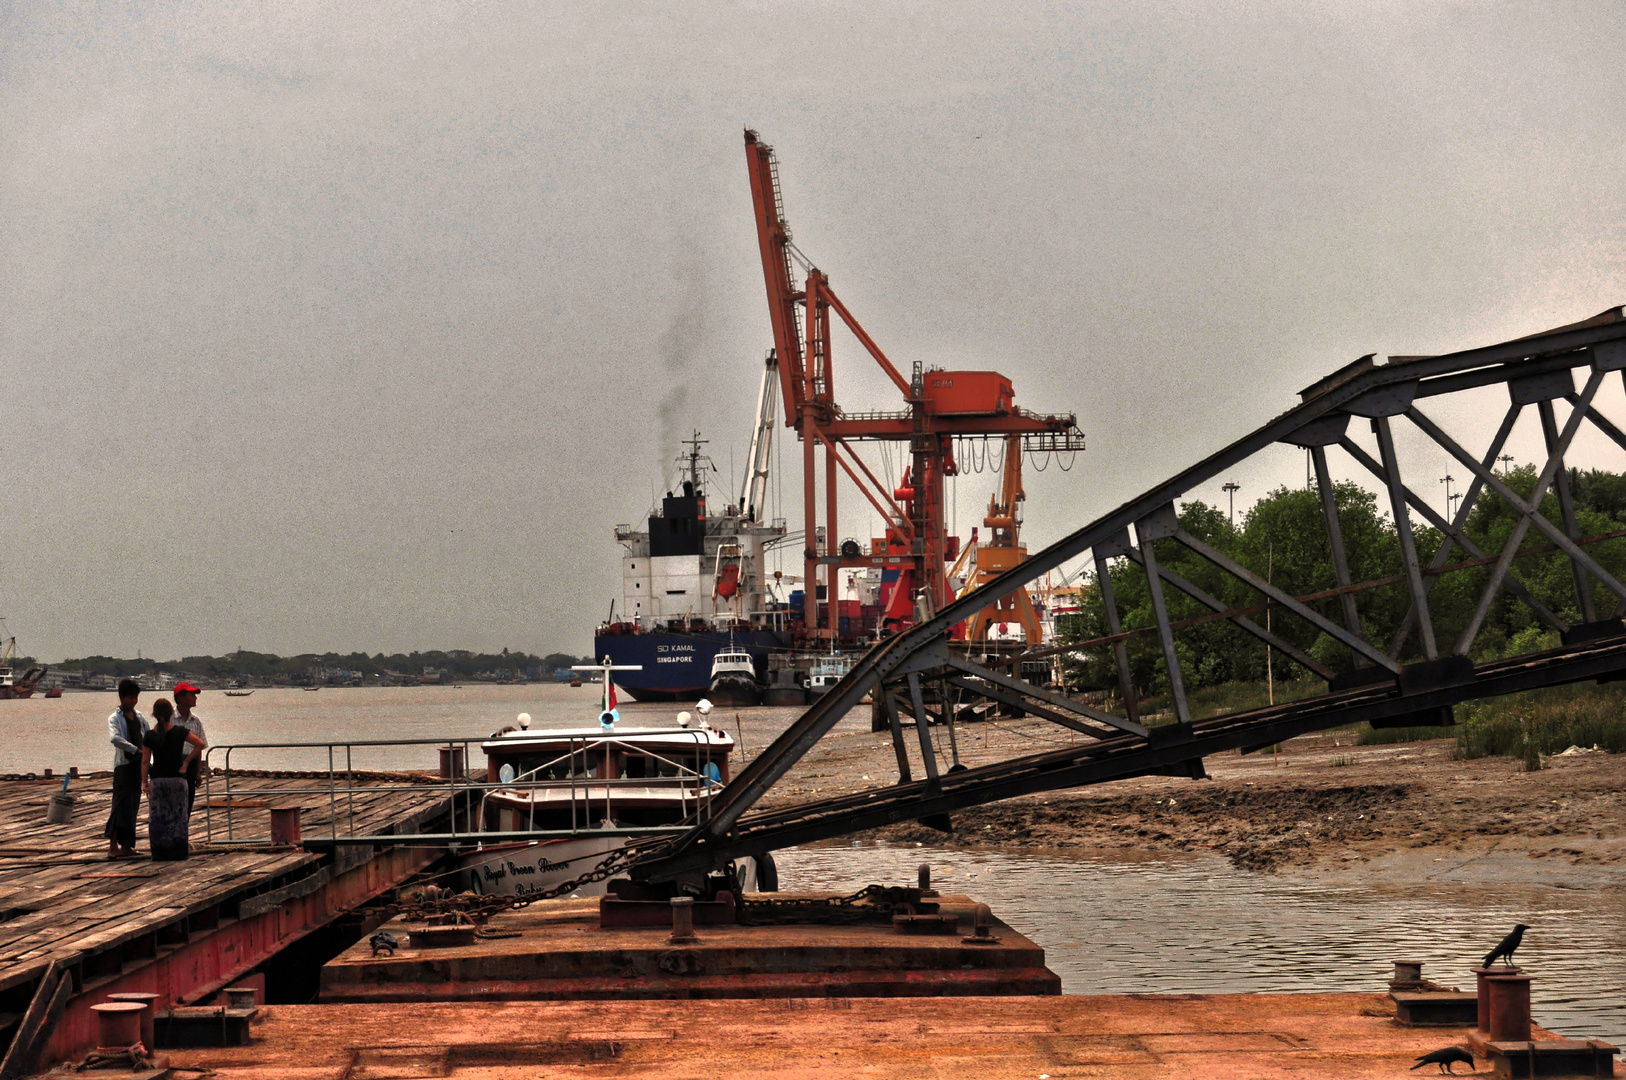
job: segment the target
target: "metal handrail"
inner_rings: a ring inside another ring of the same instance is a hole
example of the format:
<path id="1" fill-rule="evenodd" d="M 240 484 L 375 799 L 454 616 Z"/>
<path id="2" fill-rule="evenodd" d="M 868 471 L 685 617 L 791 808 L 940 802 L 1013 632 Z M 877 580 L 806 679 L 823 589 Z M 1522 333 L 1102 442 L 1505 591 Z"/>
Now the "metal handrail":
<path id="1" fill-rule="evenodd" d="M 384 791 L 421 791 L 442 785 L 390 781 L 362 786 L 355 782 L 354 751 L 359 748 L 393 748 L 431 745 L 462 752 L 462 776 L 454 767 L 444 781 L 450 811 L 449 832 L 434 835 L 453 844 L 461 838 L 489 835 L 483 827 L 487 796 L 496 790 L 570 790 L 571 826 L 568 831 L 534 829 L 537 799 L 531 798 L 529 833 L 500 835 L 578 835 L 589 829 L 590 812 L 577 819 L 577 808 L 598 784 L 605 788 L 604 820 L 614 819 L 614 794 L 618 789 L 678 786 L 681 793 L 680 809 L 684 823 L 695 824 L 705 821 L 712 797 L 722 788 L 703 771 L 688 768 L 612 731 L 600 736 L 565 736 L 569 750 L 544 765 L 528 771 L 526 775 L 598 748 L 636 751 L 680 769 L 676 777 L 606 778 L 571 776 L 563 780 L 472 781 L 470 777 L 471 745 L 491 742 L 498 737 L 428 738 L 368 740 L 239 743 L 212 745 L 204 749 L 204 771 L 206 843 L 217 844 L 257 842 L 237 839 L 231 762 L 234 752 L 244 750 L 307 750 L 325 753 L 327 760 L 325 783 L 319 777 L 313 785 L 253 789 L 254 798 L 325 796 L 329 808 L 328 841 L 339 842 L 340 796 L 344 796 L 345 840 L 356 838 L 354 795 Z M 221 755 L 224 790 L 224 839 L 215 837 L 215 776 L 212 757 Z M 680 730 L 660 734 L 693 738 L 696 750 L 707 744 L 704 729 Z M 339 783 L 335 751 L 344 748 L 345 782 Z M 458 827 L 458 803 L 461 796 L 465 829 Z M 694 785 L 694 810 L 690 811 L 689 786 Z"/>

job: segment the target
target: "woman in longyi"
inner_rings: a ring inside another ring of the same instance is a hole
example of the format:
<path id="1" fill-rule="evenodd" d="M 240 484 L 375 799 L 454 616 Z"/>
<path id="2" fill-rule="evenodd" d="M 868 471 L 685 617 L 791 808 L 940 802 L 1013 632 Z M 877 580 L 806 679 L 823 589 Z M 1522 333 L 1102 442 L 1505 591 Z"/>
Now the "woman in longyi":
<path id="1" fill-rule="evenodd" d="M 187 859 L 189 852 L 188 785 L 183 770 L 185 748 L 190 745 L 200 752 L 206 744 L 202 737 L 173 722 L 174 708 L 170 701 L 162 698 L 153 703 L 152 712 L 155 725 L 143 738 L 142 771 L 148 799 L 148 836 L 152 859 L 162 861 Z"/>

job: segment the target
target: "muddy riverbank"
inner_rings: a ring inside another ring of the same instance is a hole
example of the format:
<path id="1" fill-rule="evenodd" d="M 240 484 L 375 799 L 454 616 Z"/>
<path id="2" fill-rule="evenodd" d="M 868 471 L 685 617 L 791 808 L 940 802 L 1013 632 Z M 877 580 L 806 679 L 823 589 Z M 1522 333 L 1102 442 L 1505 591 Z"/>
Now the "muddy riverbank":
<path id="1" fill-rule="evenodd" d="M 1454 739 L 1362 747 L 1350 733 L 1307 737 L 1284 744 L 1280 754 L 1224 755 L 1207 758 L 1208 780 L 1142 777 L 1078 791 L 1050 793 L 974 808 L 956 814 L 951 835 L 909 822 L 850 838 L 948 847 L 1158 853 L 1214 851 L 1242 869 L 1267 871 L 1320 864 L 1352 865 L 1395 855 L 1422 856 L 1427 848 L 1468 857 L 1490 853 L 1585 867 L 1610 868 L 1609 878 L 1626 869 L 1626 755 L 1592 753 L 1553 757 L 1544 771 L 1526 773 L 1522 762 L 1505 758 L 1453 761 Z M 874 787 L 896 775 L 892 747 L 883 735 L 849 729 L 831 733 L 769 797 L 770 806 Z M 960 758 L 971 766 L 1063 744 L 1068 734 L 1040 721 L 1019 720 L 963 726 L 959 732 Z"/>

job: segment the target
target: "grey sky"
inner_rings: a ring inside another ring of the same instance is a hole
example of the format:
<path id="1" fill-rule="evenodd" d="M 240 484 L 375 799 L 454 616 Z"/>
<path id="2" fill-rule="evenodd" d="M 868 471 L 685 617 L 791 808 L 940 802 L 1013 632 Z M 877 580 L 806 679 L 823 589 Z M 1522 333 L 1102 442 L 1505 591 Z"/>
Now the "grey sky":
<path id="1" fill-rule="evenodd" d="M 1072 472 L 1029 476 L 1028 538 L 1046 542 L 1291 405 L 1299 388 L 1359 354 L 1446 351 L 1536 331 L 1626 301 L 1626 100 L 1619 4 L 872 5 L 360 4 L 8 5 L 0 9 L 0 288 L 8 503 L 0 534 L 0 606 L 24 650 L 43 655 L 462 647 L 584 650 L 619 581 L 613 524 L 637 519 L 685 428 L 703 428 L 719 466 L 742 465 L 761 356 L 770 343 L 740 132 L 749 123 L 777 148 L 795 237 L 894 359 L 1004 370 L 1025 407 L 1077 412 L 1092 447 Z M 837 355 L 837 398 L 849 407 L 893 407 L 895 393 L 848 347 Z M 1302 460 L 1290 453 L 1240 480 L 1245 501 L 1302 474 Z M 959 482 L 961 532 L 980 516 L 988 483 Z M 1595 442 L 1577 463 L 1622 467 Z"/>

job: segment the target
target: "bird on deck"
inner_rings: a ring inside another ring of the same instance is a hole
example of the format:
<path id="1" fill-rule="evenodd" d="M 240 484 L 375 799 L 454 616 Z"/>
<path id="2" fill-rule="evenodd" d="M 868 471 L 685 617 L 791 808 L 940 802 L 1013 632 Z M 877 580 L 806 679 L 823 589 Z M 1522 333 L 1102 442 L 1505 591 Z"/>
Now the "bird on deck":
<path id="1" fill-rule="evenodd" d="M 373 956 L 378 956 L 382 953 L 392 956 L 394 952 L 399 946 L 399 941 L 393 933 L 386 931 L 380 931 L 370 936 L 369 941 Z"/>
<path id="2" fill-rule="evenodd" d="M 1441 1072 L 1454 1074 L 1454 1063 L 1468 1063 L 1471 1071 L 1476 1071 L 1474 1067 L 1475 1060 L 1471 1052 L 1461 1046 L 1451 1046 L 1423 1055 L 1417 1059 L 1417 1063 L 1408 1071 L 1415 1071 L 1427 1064 L 1436 1064 Z"/>
<path id="3" fill-rule="evenodd" d="M 1524 931 L 1529 928 L 1526 924 L 1516 924 L 1512 931 L 1484 958 L 1482 967 L 1490 967 L 1496 959 L 1501 958 L 1507 966 L 1512 966 L 1512 956 L 1521 943 Z"/>

